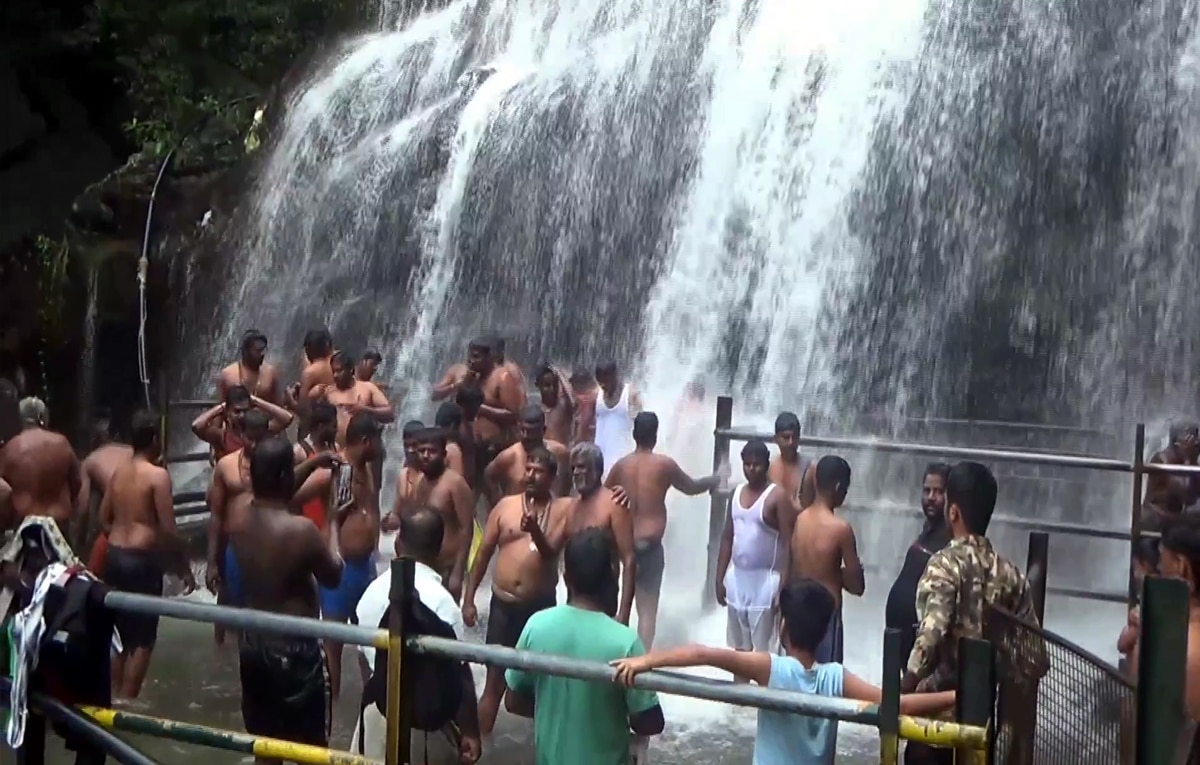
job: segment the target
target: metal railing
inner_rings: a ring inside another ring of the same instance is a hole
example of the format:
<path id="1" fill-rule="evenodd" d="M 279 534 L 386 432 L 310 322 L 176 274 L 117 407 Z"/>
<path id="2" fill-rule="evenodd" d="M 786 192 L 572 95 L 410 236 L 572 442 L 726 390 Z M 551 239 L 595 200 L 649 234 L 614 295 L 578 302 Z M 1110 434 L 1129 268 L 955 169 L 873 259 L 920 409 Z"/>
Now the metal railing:
<path id="1" fill-rule="evenodd" d="M 404 617 L 416 595 L 413 560 L 404 558 L 392 562 L 388 631 L 286 615 L 110 591 L 104 597 L 105 606 L 117 610 L 218 624 L 235 629 L 319 639 L 388 650 L 386 765 L 408 764 L 412 737 L 406 723 L 418 692 L 404 681 L 406 659 L 421 654 L 597 682 L 613 683 L 616 673 L 607 663 L 410 634 Z M 634 678 L 636 688 L 751 707 L 874 726 L 880 730 L 882 765 L 896 765 L 899 739 L 917 740 L 932 746 L 957 748 L 972 762 L 987 764 L 993 736 L 989 724 L 995 701 L 991 645 L 975 640 L 975 661 L 963 663 L 959 699 L 960 723 L 899 715 L 900 633 L 893 630 L 885 634 L 883 702 L 878 705 L 660 672 L 647 672 Z M 378 765 L 365 757 L 186 723 L 96 707 L 80 707 L 82 713 L 107 728 L 314 765 Z M 42 761 L 25 759 L 26 765 L 43 765 Z M 36 747 L 38 742 L 29 739 L 26 747 Z"/>
<path id="2" fill-rule="evenodd" d="M 1024 464 L 1132 475 L 1131 510 L 1128 530 L 1096 528 L 1090 525 L 1031 520 L 1008 516 L 995 516 L 994 523 L 1020 529 L 1076 536 L 1130 541 L 1132 547 L 1142 537 L 1159 537 L 1157 533 L 1141 530 L 1141 517 L 1143 480 L 1147 474 L 1200 475 L 1200 466 L 1152 464 L 1145 461 L 1146 436 L 1144 424 L 1137 424 L 1135 432 L 1133 459 L 1126 461 L 1107 457 L 1024 450 L 947 446 L 932 444 L 890 441 L 882 439 L 811 436 L 803 435 L 798 439 L 799 445 L 844 451 L 901 454 L 936 458 Z M 732 442 L 756 439 L 771 442 L 775 434 L 734 427 L 732 423 L 733 399 L 727 396 L 717 397 L 713 465 L 714 472 L 727 459 Z M 716 559 L 725 522 L 726 507 L 730 494 L 713 493 L 710 505 L 708 555 L 704 597 L 706 603 L 713 604 Z M 1131 568 L 1127 591 L 1118 593 L 1049 585 L 1048 591 L 1053 594 L 1103 601 L 1132 603 L 1135 599 L 1136 587 Z M 849 509 L 880 513 L 879 506 Z"/>

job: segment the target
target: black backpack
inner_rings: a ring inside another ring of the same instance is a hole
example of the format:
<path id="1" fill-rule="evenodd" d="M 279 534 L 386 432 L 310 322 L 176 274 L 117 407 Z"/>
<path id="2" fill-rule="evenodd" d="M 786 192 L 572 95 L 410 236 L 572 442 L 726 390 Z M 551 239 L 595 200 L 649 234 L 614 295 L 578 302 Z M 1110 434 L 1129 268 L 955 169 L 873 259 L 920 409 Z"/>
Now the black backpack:
<path id="1" fill-rule="evenodd" d="M 413 702 L 410 714 L 410 723 L 413 730 L 436 732 L 455 720 L 463 698 L 462 663 L 448 658 L 415 653 L 404 657 L 405 691 Z M 440 618 L 418 598 L 413 597 L 405 621 L 408 634 L 453 639 L 457 638 L 453 628 Z M 362 710 L 372 703 L 386 718 L 387 712 L 387 682 L 388 650 L 376 649 L 373 673 L 364 685 Z M 390 606 L 377 627 L 382 630 L 388 629 Z"/>

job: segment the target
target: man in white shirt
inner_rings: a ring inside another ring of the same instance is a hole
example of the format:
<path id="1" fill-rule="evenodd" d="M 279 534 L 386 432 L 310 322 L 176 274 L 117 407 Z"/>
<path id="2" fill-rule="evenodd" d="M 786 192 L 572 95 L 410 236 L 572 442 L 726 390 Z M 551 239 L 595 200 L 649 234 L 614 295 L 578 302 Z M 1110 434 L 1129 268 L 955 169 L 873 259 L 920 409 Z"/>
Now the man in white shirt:
<path id="1" fill-rule="evenodd" d="M 459 605 L 442 583 L 442 577 L 435 571 L 444 533 L 444 523 L 439 512 L 429 508 L 419 508 L 402 515 L 400 529 L 395 544 L 397 557 L 407 555 L 415 560 L 414 583 L 418 599 L 440 619 L 452 627 L 457 638 L 463 638 L 463 625 Z M 455 742 L 445 735 L 426 735 L 414 730 L 412 737 L 412 762 L 427 762 L 431 765 L 474 763 L 481 754 L 477 723 L 474 731 L 463 731 L 459 741 Z M 373 703 L 364 709 L 362 726 L 356 725 L 351 751 L 358 754 L 361 738 L 363 755 L 380 761 L 385 757 L 386 720 Z M 390 571 L 386 571 L 369 585 L 360 599 L 356 609 L 357 624 L 373 628 L 380 624 L 389 605 L 391 577 Z M 359 646 L 359 651 L 370 672 L 374 670 L 375 648 Z M 463 701 L 474 709 L 478 699 L 472 694 Z"/>

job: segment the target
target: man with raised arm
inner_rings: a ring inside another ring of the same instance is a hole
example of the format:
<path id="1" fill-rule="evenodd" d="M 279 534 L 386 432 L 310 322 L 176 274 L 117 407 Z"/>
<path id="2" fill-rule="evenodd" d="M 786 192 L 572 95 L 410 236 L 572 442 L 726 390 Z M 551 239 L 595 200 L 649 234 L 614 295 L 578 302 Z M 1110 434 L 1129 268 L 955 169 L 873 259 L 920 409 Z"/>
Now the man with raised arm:
<path id="1" fill-rule="evenodd" d="M 244 431 L 244 419 L 247 413 L 253 410 L 260 411 L 265 417 L 270 432 L 283 432 L 293 421 L 293 414 L 285 409 L 250 393 L 248 389 L 240 385 L 233 385 L 227 389 L 224 401 L 200 414 L 192 423 L 191 428 L 194 435 L 211 446 L 216 461 L 247 446 L 247 441 Z"/>
<path id="2" fill-rule="evenodd" d="M 131 433 L 132 457 L 114 471 L 100 508 L 101 524 L 109 529 L 104 581 L 115 590 L 162 597 L 164 575 L 168 569 L 184 580 L 187 592 L 194 590 L 195 584 L 184 542 L 176 532 L 171 478 L 167 470 L 158 464 L 161 454 L 159 418 L 150 412 L 143 411 L 133 414 Z M 139 696 L 157 638 L 158 616 L 120 611 L 115 614 L 115 626 L 121 638 L 122 652 L 113 658 L 112 681 L 114 697 L 131 699 Z"/>
<path id="3" fill-rule="evenodd" d="M 327 540 L 309 520 L 288 511 L 296 483 L 292 443 L 281 437 L 270 437 L 255 446 L 248 462 L 253 495 L 243 524 L 230 533 L 230 546 L 243 576 L 245 606 L 258 610 L 308 618 L 319 617 L 318 587 L 337 588 L 344 564 L 336 551 L 336 534 Z M 245 730 L 255 736 L 276 738 L 325 748 L 329 745 L 331 698 L 328 668 L 321 642 L 315 639 L 244 630 L 239 638 L 239 665 L 242 713 Z M 255 757 L 256 764 L 281 763 L 278 759 Z"/>
<path id="4" fill-rule="evenodd" d="M 555 606 L 559 556 L 565 537 L 570 498 L 554 498 L 553 493 L 558 467 L 558 460 L 544 448 L 534 448 L 525 457 L 526 471 L 523 494 L 505 496 L 490 513 L 481 546 L 464 590 L 462 613 L 466 626 L 474 626 L 477 618 L 476 594 L 495 552 L 499 549 L 493 576 L 486 639 L 488 643 L 514 648 L 528 620 L 539 611 Z M 503 668 L 488 667 L 485 687 L 480 700 L 479 716 L 481 731 L 485 736 L 492 732 L 504 690 Z"/>
<path id="5" fill-rule="evenodd" d="M 276 405 L 282 403 L 278 373 L 274 366 L 265 362 L 268 343 L 266 336 L 259 330 L 251 329 L 244 334 L 241 341 L 239 359 L 224 368 L 217 377 L 216 400 L 224 402 L 228 390 L 235 386 L 241 386 L 247 389 L 251 394 Z"/>
<path id="6" fill-rule="evenodd" d="M 316 386 L 334 384 L 331 361 L 334 350 L 332 337 L 326 329 L 307 331 L 303 343 L 303 353 L 304 365 L 299 381 L 288 388 L 287 403 L 297 414 L 299 420 L 298 427 L 298 437 L 305 437 L 308 432 L 308 409 L 312 400 L 311 391 Z"/>
<path id="7" fill-rule="evenodd" d="M 789 578 L 808 578 L 823 584 L 834 597 L 836 608 L 824 638 L 814 654 L 819 662 L 841 662 L 843 658 L 842 592 L 861 597 L 865 590 L 864 571 L 858 554 L 854 528 L 834 513 L 844 502 L 850 485 L 851 468 L 840 456 L 826 455 L 817 464 L 815 474 L 816 498 L 798 516 L 790 540 L 791 562 Z"/>
<path id="8" fill-rule="evenodd" d="M 666 494 L 671 487 L 690 497 L 711 491 L 721 485 L 723 479 L 720 474 L 696 479 L 685 473 L 675 460 L 667 455 L 654 452 L 660 423 L 653 412 L 642 412 L 635 417 L 633 427 L 635 451 L 619 460 L 609 472 L 605 485 L 611 489 L 618 486 L 625 487 L 628 494 L 632 514 L 636 568 L 635 593 L 638 617 L 638 634 L 647 649 L 654 641 L 659 600 L 665 564 L 663 541 L 667 523 Z"/>
<path id="9" fill-rule="evenodd" d="M 540 405 L 545 417 L 547 438 L 569 447 L 575 442 L 575 418 L 576 414 L 575 395 L 565 374 L 555 366 L 543 363 L 538 369 L 535 381 L 540 397 Z"/>

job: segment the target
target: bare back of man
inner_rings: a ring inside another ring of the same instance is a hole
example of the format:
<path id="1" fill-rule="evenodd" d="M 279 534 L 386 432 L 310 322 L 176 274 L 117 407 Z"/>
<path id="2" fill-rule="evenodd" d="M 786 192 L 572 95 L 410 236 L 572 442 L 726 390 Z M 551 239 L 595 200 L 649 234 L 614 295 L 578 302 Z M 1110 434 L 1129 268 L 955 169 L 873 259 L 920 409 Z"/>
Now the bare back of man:
<path id="1" fill-rule="evenodd" d="M 102 501 L 101 518 L 110 528 L 104 580 L 114 589 L 139 594 L 161 596 L 167 565 L 194 587 L 184 545 L 176 532 L 170 476 L 165 469 L 141 457 L 129 460 L 115 471 Z M 113 659 L 113 694 L 124 698 L 135 698 L 139 695 L 157 637 L 158 617 L 120 612 L 115 621 L 123 643 L 122 653 Z"/>
<path id="2" fill-rule="evenodd" d="M 635 549 L 632 517 L 630 511 L 617 502 L 609 488 L 602 487 L 585 497 L 574 497 L 568 510 L 567 533 L 568 539 L 588 528 L 597 528 L 607 531 L 613 538 L 618 555 L 614 562 L 614 569 L 619 569 L 621 585 L 615 618 L 627 625 L 633 600 L 635 576 Z"/>
<path id="3" fill-rule="evenodd" d="M 841 612 L 843 590 L 859 597 L 866 590 L 862 564 L 858 556 L 855 534 L 849 523 L 838 516 L 819 498 L 798 515 L 790 540 L 790 580 L 806 577 L 820 582 L 834 597 L 837 607 L 824 639 L 817 649 L 817 661 L 842 661 L 844 639 Z"/>
<path id="4" fill-rule="evenodd" d="M 217 597 L 218 605 L 244 606 L 243 579 L 238 562 L 228 541 L 232 535 L 245 527 L 252 498 L 249 469 L 249 457 L 243 448 L 221 458 L 215 466 L 206 498 L 210 513 L 208 529 L 206 585 Z M 218 645 L 223 645 L 226 630 L 222 625 L 214 625 L 214 638 Z"/>
<path id="5" fill-rule="evenodd" d="M 95 448 L 80 465 L 81 485 L 76 501 L 77 534 L 72 542 L 80 551 L 86 542 L 86 537 L 96 532 L 99 525 L 99 513 L 101 502 L 113 476 L 118 468 L 130 462 L 133 456 L 133 447 L 118 443 L 108 443 Z M 102 532 L 97 534 L 88 562 L 88 569 L 102 578 L 107 539 Z"/>
<path id="6" fill-rule="evenodd" d="M 11 505 L 17 524 L 28 516 L 49 516 L 57 522 L 65 537 L 69 538 L 69 528 L 82 482 L 80 464 L 68 440 L 60 434 L 40 428 L 32 428 L 23 431 L 7 443 L 0 452 L 0 476 L 11 488 Z"/>
<path id="7" fill-rule="evenodd" d="M 651 646 L 655 636 L 658 607 L 665 565 L 663 542 L 667 521 L 666 496 L 671 487 L 689 496 L 695 496 L 716 487 L 720 480 L 717 475 L 698 480 L 686 474 L 672 457 L 650 451 L 653 440 L 646 446 L 639 444 L 638 449 L 617 461 L 604 482 L 608 488 L 622 486 L 628 494 L 632 519 L 636 567 L 635 594 L 638 613 L 638 632 L 645 646 Z M 635 440 L 641 435 L 635 420 Z M 656 432 L 657 422 L 655 417 L 654 427 Z M 644 412 L 638 421 L 646 417 Z"/>

